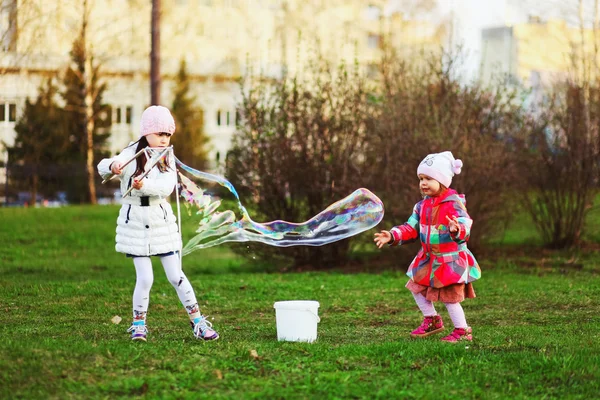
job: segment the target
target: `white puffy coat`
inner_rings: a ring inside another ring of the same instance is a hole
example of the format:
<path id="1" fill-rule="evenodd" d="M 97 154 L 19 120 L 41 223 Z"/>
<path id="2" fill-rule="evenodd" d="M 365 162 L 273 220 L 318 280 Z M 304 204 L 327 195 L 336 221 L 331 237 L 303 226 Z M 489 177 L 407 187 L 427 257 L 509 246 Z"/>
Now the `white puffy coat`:
<path id="1" fill-rule="evenodd" d="M 175 161 L 169 156 L 170 168 L 167 172 L 161 172 L 156 165 L 146 177 L 140 190 L 134 189 L 125 197 L 117 219 L 116 240 L 116 251 L 136 256 L 144 256 L 157 255 L 181 250 L 181 237 L 172 208 L 166 199 L 174 190 L 177 180 Z M 134 156 L 136 146 L 129 146 L 115 157 L 103 159 L 98 165 L 98 171 L 104 179 L 111 175 L 110 166 L 115 160 L 124 163 Z M 134 161 L 127 165 L 119 176 L 121 183 L 121 192 L 125 193 L 129 188 L 136 169 L 136 162 Z M 141 206 L 141 196 L 149 196 L 150 206 Z M 146 163 L 146 168 L 150 166 Z"/>

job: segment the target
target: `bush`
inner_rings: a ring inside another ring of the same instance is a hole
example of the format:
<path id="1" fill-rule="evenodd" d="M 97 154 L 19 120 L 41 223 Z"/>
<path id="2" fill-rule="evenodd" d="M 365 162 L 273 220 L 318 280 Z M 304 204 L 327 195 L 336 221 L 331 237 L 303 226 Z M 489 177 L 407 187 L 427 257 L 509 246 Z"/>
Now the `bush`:
<path id="1" fill-rule="evenodd" d="M 270 82 L 264 79 L 248 77 L 242 84 L 243 100 L 239 110 L 243 122 L 234 137 L 233 147 L 227 158 L 227 174 L 238 189 L 243 199 L 252 199 L 259 221 L 281 219 L 292 222 L 303 222 L 316 215 L 334 202 L 341 199 L 360 187 L 369 187 L 365 166 L 364 152 L 368 137 L 365 127 L 369 107 L 365 82 L 356 69 L 350 70 L 344 66 L 335 69 L 323 62 L 318 62 L 306 69 L 306 75 L 283 81 Z M 342 264 L 346 259 L 350 241 L 344 240 L 322 247 L 301 246 L 281 249 L 262 246 L 255 252 L 262 257 L 282 257 L 286 260 L 293 259 L 296 265 L 330 266 Z"/>
<path id="2" fill-rule="evenodd" d="M 427 154 L 449 150 L 464 162 L 463 173 L 454 177 L 452 185 L 458 192 L 466 194 L 468 210 L 474 221 L 470 245 L 476 246 L 500 232 L 511 216 L 517 170 L 510 138 L 526 130 L 516 92 L 501 88 L 491 91 L 476 85 L 465 86 L 458 81 L 457 73 L 460 57 L 455 54 L 443 54 L 439 56 L 427 56 L 420 65 L 397 58 L 390 49 L 381 65 L 381 85 L 377 94 L 378 110 L 369 121 L 368 161 L 370 177 L 386 206 L 386 222 L 390 225 L 402 224 L 408 217 L 415 203 L 420 200 L 416 170 L 419 163 Z"/>
<path id="3" fill-rule="evenodd" d="M 591 207 L 598 188 L 600 149 L 600 87 L 596 82 L 591 86 L 568 81 L 554 87 L 550 98 L 541 107 L 536 115 L 529 135 L 519 138 L 520 162 L 524 186 L 521 197 L 524 207 L 530 215 L 546 246 L 550 248 L 568 248 L 578 244 L 583 234 L 585 218 Z"/>

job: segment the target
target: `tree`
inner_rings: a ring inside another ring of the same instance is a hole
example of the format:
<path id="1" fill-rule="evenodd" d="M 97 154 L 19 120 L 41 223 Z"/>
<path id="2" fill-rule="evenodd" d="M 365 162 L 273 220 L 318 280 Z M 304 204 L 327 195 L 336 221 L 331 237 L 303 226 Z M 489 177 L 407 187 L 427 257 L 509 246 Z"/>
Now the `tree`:
<path id="1" fill-rule="evenodd" d="M 72 65 L 67 68 L 64 78 L 65 89 L 63 95 L 65 106 L 69 120 L 67 130 L 71 143 L 71 152 L 73 156 L 75 179 L 71 184 L 68 193 L 71 201 L 96 203 L 95 179 L 97 174 L 94 161 L 107 155 L 105 148 L 109 133 L 101 133 L 100 129 L 109 126 L 110 116 L 110 107 L 102 103 L 102 96 L 106 88 L 106 84 L 100 82 L 100 66 L 94 63 L 93 57 L 86 51 L 85 32 L 85 24 L 84 22 L 81 35 L 75 39 L 71 53 Z M 85 174 L 78 173 L 85 170 Z"/>
<path id="2" fill-rule="evenodd" d="M 40 87 L 38 96 L 35 102 L 26 101 L 24 110 L 15 127 L 16 135 L 14 146 L 8 147 L 9 157 L 13 166 L 13 179 L 26 181 L 26 186 L 30 194 L 31 201 L 34 205 L 40 190 L 40 185 L 44 186 L 44 194 L 50 195 L 51 190 L 57 186 L 57 176 L 61 176 L 59 166 L 64 163 L 69 144 L 68 137 L 64 134 L 65 120 L 64 111 L 56 105 L 55 98 L 58 91 L 52 80 L 48 79 L 44 86 Z"/>
<path id="3" fill-rule="evenodd" d="M 151 104 L 156 105 L 160 104 L 160 87 L 161 83 L 160 74 L 160 24 L 161 4 L 161 0 L 152 0 L 151 25 L 151 41 L 150 64 L 150 80 Z"/>
<path id="4" fill-rule="evenodd" d="M 0 44 L 0 75 L 13 74 L 15 69 L 20 69 L 23 62 L 31 55 L 35 54 L 39 47 L 39 43 L 45 32 L 45 25 L 49 23 L 50 18 L 44 10 L 43 3 L 35 0 L 0 0 Z"/>
<path id="5" fill-rule="evenodd" d="M 196 98 L 191 94 L 189 77 L 187 73 L 186 62 L 182 60 L 176 78 L 172 111 L 177 126 L 176 133 L 173 138 L 173 143 L 176 156 L 183 162 L 192 166 L 197 169 L 205 169 L 208 159 L 206 147 L 209 140 L 203 131 L 203 127 L 204 123 L 202 110 L 195 106 Z"/>

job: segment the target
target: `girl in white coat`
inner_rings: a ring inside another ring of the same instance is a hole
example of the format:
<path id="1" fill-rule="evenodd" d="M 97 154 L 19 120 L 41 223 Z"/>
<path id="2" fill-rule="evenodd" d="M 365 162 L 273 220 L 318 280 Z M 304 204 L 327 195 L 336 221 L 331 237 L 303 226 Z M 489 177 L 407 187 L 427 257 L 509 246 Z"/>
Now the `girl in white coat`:
<path id="1" fill-rule="evenodd" d="M 171 136 L 175 131 L 174 119 L 167 108 L 160 106 L 150 106 L 141 115 L 141 127 L 139 140 L 131 144 L 115 157 L 104 159 L 98 164 L 98 172 L 105 179 L 114 174 L 120 178 L 122 194 L 133 187 L 130 193 L 125 197 L 117 220 L 116 239 L 116 250 L 132 258 L 136 272 L 136 284 L 133 295 L 133 322 L 129 330 L 132 340 L 146 340 L 147 333 L 146 322 L 150 291 L 153 281 L 153 274 L 151 256 L 159 256 L 168 279 L 175 289 L 189 316 L 195 337 L 204 340 L 216 340 L 219 336 L 210 323 L 200 312 L 193 288 L 181 268 L 180 260 L 181 238 L 174 213 L 166 198 L 174 191 L 177 180 L 176 166 L 173 157 L 167 156 L 154 166 L 143 180 L 139 178 L 152 165 L 144 152 L 126 166 L 122 166 L 142 149 L 148 147 L 156 151 L 169 146 Z"/>

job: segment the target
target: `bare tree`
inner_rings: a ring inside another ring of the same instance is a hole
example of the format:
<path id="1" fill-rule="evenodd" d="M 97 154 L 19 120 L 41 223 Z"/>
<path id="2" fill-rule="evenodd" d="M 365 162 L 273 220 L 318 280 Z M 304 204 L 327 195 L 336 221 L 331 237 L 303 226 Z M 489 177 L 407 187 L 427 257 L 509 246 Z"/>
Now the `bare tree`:
<path id="1" fill-rule="evenodd" d="M 152 0 L 151 38 L 150 68 L 151 98 L 151 104 L 156 105 L 160 104 L 160 85 L 161 81 L 160 74 L 160 24 L 161 2 L 160 0 Z"/>
<path id="2" fill-rule="evenodd" d="M 87 40 L 86 36 L 87 32 L 87 26 L 89 15 L 88 4 L 87 0 L 83 0 L 83 13 L 81 35 L 84 45 L 83 47 L 85 63 L 85 67 L 83 77 L 85 84 L 84 88 L 85 108 L 85 119 L 86 117 L 85 134 L 87 139 L 86 168 L 88 183 L 88 187 L 91 205 L 97 203 L 95 183 L 94 158 L 94 146 L 93 139 L 94 125 L 95 121 L 93 117 L 94 112 L 93 107 L 94 100 L 92 96 L 92 57 L 85 45 Z"/>
<path id="3" fill-rule="evenodd" d="M 6 74 L 17 68 L 24 59 L 32 54 L 38 40 L 43 34 L 44 21 L 46 18 L 43 14 L 39 2 L 34 0 L 0 0 L 0 75 Z"/>
<path id="4" fill-rule="evenodd" d="M 85 166 L 87 183 L 88 199 L 91 204 L 96 204 L 97 202 L 95 179 L 94 146 L 94 136 L 96 117 L 94 110 L 94 104 L 100 91 L 95 89 L 98 85 L 95 84 L 94 79 L 97 79 L 97 66 L 93 65 L 94 61 L 92 46 L 90 42 L 89 23 L 91 8 L 88 0 L 82 0 L 81 7 L 81 21 L 79 33 L 75 40 L 73 51 L 77 53 L 73 60 L 73 65 L 69 70 L 74 74 L 79 82 L 80 98 L 84 102 L 72 105 L 73 109 L 66 111 L 74 111 L 82 117 L 82 123 L 83 135 L 85 138 Z"/>

